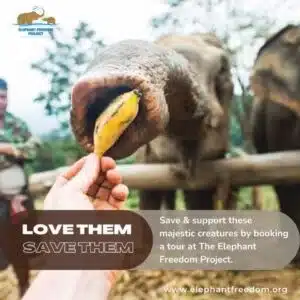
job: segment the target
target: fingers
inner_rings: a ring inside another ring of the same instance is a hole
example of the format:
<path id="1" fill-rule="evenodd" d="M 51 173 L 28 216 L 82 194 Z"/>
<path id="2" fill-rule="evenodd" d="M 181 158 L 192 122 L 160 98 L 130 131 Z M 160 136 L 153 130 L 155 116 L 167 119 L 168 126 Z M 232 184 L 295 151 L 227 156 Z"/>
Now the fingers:
<path id="1" fill-rule="evenodd" d="M 122 209 L 124 203 L 128 196 L 129 192 L 128 187 L 122 184 L 118 184 L 111 190 L 103 188 L 99 195 L 93 203 L 96 210 L 107 210 Z"/>
<path id="2" fill-rule="evenodd" d="M 121 183 L 122 179 L 121 175 L 120 174 L 116 169 L 112 169 L 112 170 L 107 171 L 106 175 L 107 183 L 111 186 L 117 185 L 117 184 Z"/>
<path id="3" fill-rule="evenodd" d="M 116 163 L 115 162 L 112 158 L 108 157 L 102 157 L 101 160 L 101 172 L 105 172 L 116 167 Z"/>
<path id="4" fill-rule="evenodd" d="M 107 171 L 105 176 L 106 177 L 102 176 L 102 182 L 99 187 L 99 184 L 94 184 L 89 190 L 89 195 L 92 197 L 97 199 L 95 203 L 96 205 L 95 209 L 109 209 L 111 206 L 116 209 L 121 209 L 124 203 L 128 196 L 129 192 L 127 186 L 121 184 L 122 178 L 119 172 L 115 168 Z"/>
<path id="5" fill-rule="evenodd" d="M 128 197 L 129 193 L 128 187 L 126 185 L 122 184 L 117 184 L 111 191 L 111 193 L 108 199 L 108 203 L 117 209 L 121 209 L 123 206 Z"/>
<path id="6" fill-rule="evenodd" d="M 105 173 L 110 169 L 115 168 L 116 164 L 112 158 L 108 157 L 103 157 L 100 159 L 96 154 L 92 153 L 85 158 L 83 165 L 79 172 L 70 180 L 69 185 L 76 190 L 79 190 L 84 193 L 87 194 L 95 183 L 98 184 L 102 182 L 105 177 Z M 72 173 L 70 172 L 64 175 L 71 175 L 75 173 L 78 169 L 82 163 L 78 163 L 73 169 L 75 172 Z"/>
<path id="7" fill-rule="evenodd" d="M 97 179 L 95 183 L 90 186 L 87 192 L 87 196 L 88 195 L 95 198 L 104 199 L 104 200 L 108 199 L 108 195 L 110 194 L 110 189 L 114 186 L 120 183 L 122 179 L 120 174 L 118 173 L 116 169 L 111 169 L 106 172 L 106 174 L 101 174 Z M 107 160 L 107 165 L 106 163 L 105 169 L 112 167 L 115 165 L 114 160 L 113 162 L 112 160 L 113 164 Z M 104 159 L 101 160 L 104 161 Z"/>
<path id="8" fill-rule="evenodd" d="M 94 183 L 99 175 L 100 171 L 100 159 L 93 153 L 92 153 L 88 155 L 84 161 L 83 165 L 79 172 L 70 180 L 68 184 L 70 188 L 71 188 L 75 191 L 80 191 L 84 193 L 86 193 L 91 185 Z"/>
<path id="9" fill-rule="evenodd" d="M 116 163 L 111 157 L 103 157 L 100 159 L 96 154 L 92 153 L 75 162 L 66 172 L 59 176 L 53 188 L 55 187 L 55 193 L 60 191 L 56 188 L 65 186 L 69 192 L 80 192 L 97 200 L 94 203 L 95 209 L 120 209 L 127 198 L 129 193 L 128 189 L 125 185 L 121 184 L 122 178 L 118 171 L 116 169 Z"/>
<path id="10" fill-rule="evenodd" d="M 87 156 L 85 156 L 79 160 L 72 165 L 68 170 L 61 175 L 61 177 L 62 177 L 68 181 L 72 179 L 82 168 L 87 158 Z"/>
<path id="11" fill-rule="evenodd" d="M 97 198 L 97 200 L 93 202 L 94 208 L 96 210 L 115 210 L 118 208 L 115 208 L 115 207 L 111 205 L 106 201 L 98 200 Z"/>
<path id="12" fill-rule="evenodd" d="M 89 195 L 92 197 L 103 200 L 108 200 L 109 195 L 110 197 L 111 190 L 113 187 L 120 183 L 122 179 L 120 174 L 119 173 L 116 169 L 111 169 L 113 170 L 108 170 L 105 177 L 100 185 L 100 187 L 98 184 L 94 184 L 89 190 Z"/>
<path id="13" fill-rule="evenodd" d="M 63 186 L 78 173 L 81 169 L 85 161 L 87 156 L 85 156 L 76 162 L 63 173 L 59 175 L 56 179 L 54 184 L 51 190 L 51 193 L 54 193 L 52 192 L 58 189 L 56 188 L 60 188 Z"/>

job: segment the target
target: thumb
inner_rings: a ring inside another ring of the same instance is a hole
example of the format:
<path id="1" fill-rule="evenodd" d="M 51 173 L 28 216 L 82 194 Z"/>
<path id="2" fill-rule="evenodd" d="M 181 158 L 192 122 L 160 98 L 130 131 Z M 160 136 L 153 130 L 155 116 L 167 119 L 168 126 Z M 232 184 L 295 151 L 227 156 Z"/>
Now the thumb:
<path id="1" fill-rule="evenodd" d="M 87 156 L 87 157 L 82 168 L 78 173 L 78 174 L 71 179 L 68 184 L 70 186 L 75 190 L 79 191 L 79 190 L 84 193 L 86 193 L 90 187 L 96 180 L 99 174 L 100 170 L 100 160 L 96 154 L 92 153 Z"/>

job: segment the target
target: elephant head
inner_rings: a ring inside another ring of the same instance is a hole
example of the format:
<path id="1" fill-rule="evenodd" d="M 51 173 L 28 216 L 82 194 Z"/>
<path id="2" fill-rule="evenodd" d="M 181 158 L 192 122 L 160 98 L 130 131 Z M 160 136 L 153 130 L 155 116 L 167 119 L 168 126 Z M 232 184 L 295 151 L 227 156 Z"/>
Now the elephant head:
<path id="1" fill-rule="evenodd" d="M 184 128 L 184 135 L 193 135 L 193 130 L 196 126 L 187 127 L 185 120 L 196 120 L 195 124 L 199 124 L 199 120 L 210 128 L 218 127 L 224 114 L 219 102 L 216 100 L 219 93 L 224 94 L 222 90 L 218 90 L 220 86 L 216 81 L 221 80 L 223 67 L 227 70 L 225 55 L 221 49 L 208 46 L 209 40 L 212 45 L 215 41 L 211 36 L 192 35 L 188 37 L 174 37 L 178 42 L 178 47 L 170 45 L 173 38 L 164 38 L 153 43 L 139 40 L 126 40 L 109 46 L 100 52 L 90 65 L 85 75 L 80 78 L 73 87 L 72 96 L 71 125 L 78 142 L 88 151 L 93 151 L 93 128 L 97 117 L 116 96 L 133 89 L 139 89 L 143 95 L 140 103 L 139 112 L 134 122 L 130 125 L 112 148 L 106 154 L 116 159 L 123 158 L 133 153 L 140 147 L 167 130 L 170 134 L 180 135 Z M 203 41 L 207 39 L 207 44 Z M 202 138 L 193 136 L 192 138 Z"/>

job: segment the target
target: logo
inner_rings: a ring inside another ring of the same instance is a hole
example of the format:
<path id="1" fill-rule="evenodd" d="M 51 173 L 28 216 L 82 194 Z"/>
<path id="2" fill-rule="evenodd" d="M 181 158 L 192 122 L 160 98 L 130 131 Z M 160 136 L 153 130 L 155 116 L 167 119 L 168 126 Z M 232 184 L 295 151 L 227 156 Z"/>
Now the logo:
<path id="1" fill-rule="evenodd" d="M 43 36 L 45 32 L 46 33 L 49 32 L 49 33 L 53 31 L 53 30 L 56 25 L 56 21 L 55 17 L 51 16 L 47 16 L 46 17 L 44 8 L 36 6 L 29 12 L 25 12 L 21 13 L 17 16 L 17 24 L 19 28 L 19 32 L 21 32 L 27 36 Z"/>

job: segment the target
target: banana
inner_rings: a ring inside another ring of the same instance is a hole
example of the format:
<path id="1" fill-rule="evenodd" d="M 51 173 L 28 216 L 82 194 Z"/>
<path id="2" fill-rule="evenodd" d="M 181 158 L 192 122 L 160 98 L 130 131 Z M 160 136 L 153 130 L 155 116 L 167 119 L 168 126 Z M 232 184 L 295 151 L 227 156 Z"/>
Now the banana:
<path id="1" fill-rule="evenodd" d="M 134 90 L 123 94 L 114 99 L 113 101 L 97 119 L 95 125 L 93 137 L 94 143 L 94 153 L 100 157 L 102 157 L 107 150 L 112 147 L 129 125 L 133 122 L 136 117 L 138 113 L 139 107 L 139 102 L 141 98 L 141 94 L 138 90 Z"/>

